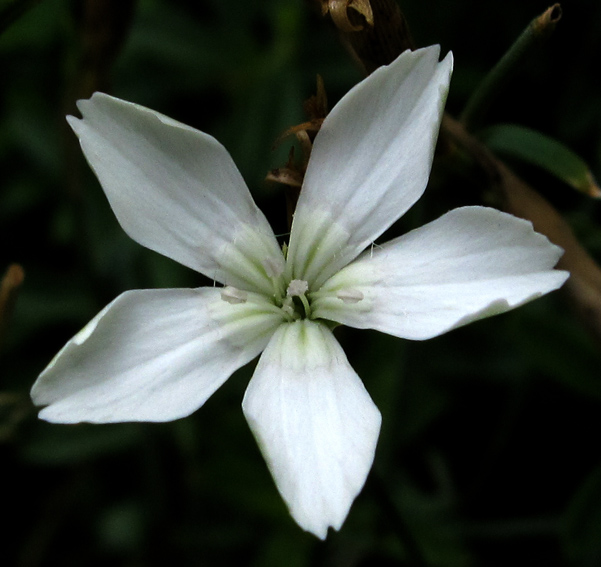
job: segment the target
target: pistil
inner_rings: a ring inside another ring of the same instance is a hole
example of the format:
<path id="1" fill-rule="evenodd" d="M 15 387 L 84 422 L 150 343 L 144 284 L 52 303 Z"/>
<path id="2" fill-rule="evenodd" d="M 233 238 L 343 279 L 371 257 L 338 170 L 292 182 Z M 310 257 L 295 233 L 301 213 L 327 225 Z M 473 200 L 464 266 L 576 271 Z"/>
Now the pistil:
<path id="1" fill-rule="evenodd" d="M 302 304 L 304 311 L 305 318 L 311 318 L 311 308 L 308 300 L 306 296 L 308 289 L 308 282 L 304 280 L 293 279 L 290 282 L 287 289 L 287 296 L 291 298 L 297 297 Z"/>

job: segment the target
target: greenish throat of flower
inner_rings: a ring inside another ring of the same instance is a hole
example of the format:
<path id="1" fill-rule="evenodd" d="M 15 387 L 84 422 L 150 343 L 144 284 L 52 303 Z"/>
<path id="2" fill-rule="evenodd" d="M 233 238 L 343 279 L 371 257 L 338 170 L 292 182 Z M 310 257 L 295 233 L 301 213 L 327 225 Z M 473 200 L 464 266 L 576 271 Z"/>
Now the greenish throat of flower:
<path id="1" fill-rule="evenodd" d="M 304 280 L 294 279 L 288 285 L 285 298 L 283 299 L 281 308 L 287 317 L 291 320 L 303 319 L 307 318 L 309 319 L 313 318 L 310 303 L 307 294 L 309 287 L 308 282 Z"/>
<path id="2" fill-rule="evenodd" d="M 290 265 L 284 266 L 288 259 L 288 246 L 284 243 L 282 250 L 284 263 L 273 257 L 266 257 L 261 262 L 263 273 L 271 283 L 271 291 L 265 289 L 261 292 L 253 292 L 227 285 L 221 290 L 221 300 L 233 305 L 242 304 L 254 304 L 261 310 L 278 313 L 284 321 L 292 322 L 306 319 L 329 321 L 320 316 L 319 302 L 324 299 L 337 302 L 341 304 L 355 304 L 361 302 L 364 298 L 363 292 L 344 285 L 324 290 L 323 286 L 319 289 L 312 288 L 308 279 L 291 278 L 291 273 L 295 272 Z"/>
<path id="3" fill-rule="evenodd" d="M 261 295 L 236 288 L 232 286 L 225 286 L 221 291 L 221 300 L 233 305 L 244 304 L 248 302 L 255 303 L 271 311 L 277 311 L 286 321 L 291 322 L 306 319 L 322 319 L 312 306 L 312 300 L 325 294 L 321 291 L 309 291 L 309 283 L 305 280 L 292 278 L 286 287 L 282 280 L 277 281 L 274 277 L 274 295 Z M 333 292 L 326 292 L 326 296 L 332 294 L 336 301 L 346 304 L 355 304 L 363 300 L 363 294 L 355 289 L 340 289 Z M 281 292 L 286 289 L 285 294 Z"/>
<path id="4" fill-rule="evenodd" d="M 310 301 L 308 295 L 309 286 L 307 281 L 303 280 L 293 279 L 290 282 L 286 290 L 286 296 L 276 293 L 273 298 L 275 305 L 289 322 L 301 319 L 313 319 Z M 225 286 L 221 292 L 221 299 L 232 305 L 246 303 L 248 299 L 248 292 L 231 286 Z"/>

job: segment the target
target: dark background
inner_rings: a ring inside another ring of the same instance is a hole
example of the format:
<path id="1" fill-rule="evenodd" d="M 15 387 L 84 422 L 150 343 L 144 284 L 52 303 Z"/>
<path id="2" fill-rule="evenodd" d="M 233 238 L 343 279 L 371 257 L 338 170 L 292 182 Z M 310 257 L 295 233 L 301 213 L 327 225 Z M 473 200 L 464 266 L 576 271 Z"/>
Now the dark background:
<path id="1" fill-rule="evenodd" d="M 108 2 L 37 1 L 0 36 L 0 271 L 15 261 L 25 269 L 25 279 L 0 345 L 0 472 L 4 525 L 0 530 L 0 563 L 17 567 L 105 565 L 136 567 L 174 565 L 328 566 L 409 565 L 440 567 L 527 565 L 595 567 L 601 564 L 601 385 L 599 348 L 560 291 L 508 314 L 482 321 L 427 342 L 413 343 L 370 332 L 339 329 L 337 335 L 384 417 L 374 469 L 341 530 L 322 542 L 301 530 L 288 515 L 241 413 L 240 403 L 253 366 L 240 370 L 196 414 L 174 423 L 60 426 L 38 421 L 28 393 L 36 377 L 62 345 L 119 292 L 134 288 L 199 286 L 206 280 L 129 240 L 121 230 L 64 121 L 76 99 L 98 89 L 153 108 L 216 136 L 229 150 L 277 233 L 286 231 L 283 189 L 263 182 L 268 169 L 285 163 L 289 144 L 271 149 L 281 131 L 304 120 L 302 101 L 314 93 L 316 73 L 324 78 L 331 106 L 362 77 L 329 24 L 300 0 L 237 0 Z M 513 122 L 535 128 L 571 147 L 601 176 L 601 3 L 591 0 L 569 0 L 562 4 L 564 16 L 546 46 L 532 54 L 489 111 L 486 123 Z M 455 55 L 455 70 L 447 110 L 458 115 L 474 89 L 534 16 L 549 6 L 541 1 L 407 0 L 401 3 L 417 45 L 440 44 Z M 562 212 L 589 253 L 601 260 L 600 204 L 536 168 L 515 162 L 511 165 Z M 487 202 L 471 172 L 450 175 L 436 164 L 434 184 L 398 229 L 412 228 L 459 204 Z"/>

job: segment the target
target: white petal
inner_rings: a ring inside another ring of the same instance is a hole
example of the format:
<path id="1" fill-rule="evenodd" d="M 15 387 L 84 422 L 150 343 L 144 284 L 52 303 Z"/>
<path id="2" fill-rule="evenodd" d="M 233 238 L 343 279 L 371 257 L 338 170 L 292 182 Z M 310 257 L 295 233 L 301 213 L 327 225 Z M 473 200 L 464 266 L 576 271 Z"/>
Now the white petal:
<path id="1" fill-rule="evenodd" d="M 329 114 L 316 138 L 294 219 L 288 255 L 292 268 L 291 277 L 313 282 L 315 289 L 330 276 L 353 259 L 411 207 L 422 194 L 427 184 L 452 68 L 451 53 L 439 64 L 439 46 L 433 46 L 413 52 L 406 51 L 388 66 L 381 67 L 352 89 Z"/>
<path id="2" fill-rule="evenodd" d="M 117 99 L 98 92 L 92 98 L 77 103 L 84 119 L 67 118 L 79 138 L 84 154 L 99 180 L 122 227 L 137 242 L 223 283 L 254 290 L 271 291 L 271 281 L 264 268 L 266 261 L 283 267 L 283 258 L 270 226 L 254 202 L 239 172 L 225 148 L 210 136 L 143 107 Z"/>
<path id="3" fill-rule="evenodd" d="M 430 338 L 475 320 L 509 310 L 560 287 L 570 274 L 553 269 L 563 251 L 548 241 L 546 237 L 533 231 L 531 223 L 493 209 L 481 207 L 463 207 L 445 214 L 441 218 L 371 251 L 367 251 L 362 257 L 342 270 L 327 282 L 313 300 L 312 306 L 315 316 L 328 319 L 359 328 L 371 328 L 403 338 L 418 340 Z M 348 288 L 362 292 L 364 299 L 353 304 L 344 303 L 336 295 Z"/>
<path id="4" fill-rule="evenodd" d="M 329 526 L 339 529 L 344 521 L 354 499 L 362 488 L 373 461 L 381 420 L 380 414 L 356 373 L 350 366 L 342 348 L 327 327 L 319 323 L 304 320 L 281 325 L 262 356 L 244 397 L 243 410 L 280 492 L 296 522 L 304 529 L 324 539 Z"/>
<path id="5" fill-rule="evenodd" d="M 32 389 L 34 404 L 48 406 L 40 411 L 40 417 L 51 422 L 73 423 L 78 422 L 167 421 L 186 416 L 198 409 L 233 372 L 256 356 L 265 346 L 281 318 L 252 305 L 232 306 L 221 299 L 218 288 L 202 288 L 195 290 L 139 290 L 125 292 L 105 308 L 79 333 L 71 339 L 39 377 Z M 245 317 L 224 316 L 224 310 L 246 310 Z"/>

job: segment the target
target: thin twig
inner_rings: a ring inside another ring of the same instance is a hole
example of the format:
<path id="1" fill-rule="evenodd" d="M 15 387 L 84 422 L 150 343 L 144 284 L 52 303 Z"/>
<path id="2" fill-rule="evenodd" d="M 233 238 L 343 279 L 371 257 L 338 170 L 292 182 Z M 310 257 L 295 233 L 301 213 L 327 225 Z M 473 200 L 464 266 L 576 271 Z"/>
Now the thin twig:
<path id="1" fill-rule="evenodd" d="M 460 119 L 469 131 L 473 131 L 481 125 L 486 114 L 491 105 L 502 94 L 503 88 L 534 49 L 540 47 L 541 43 L 549 37 L 554 30 L 562 15 L 561 5 L 557 2 L 543 13 L 532 20 L 528 26 L 475 90 L 466 105 L 461 115 Z"/>

